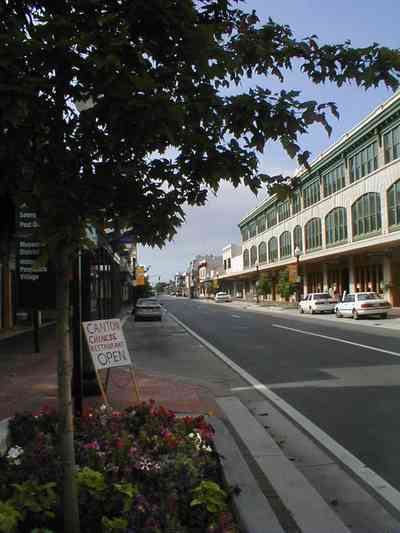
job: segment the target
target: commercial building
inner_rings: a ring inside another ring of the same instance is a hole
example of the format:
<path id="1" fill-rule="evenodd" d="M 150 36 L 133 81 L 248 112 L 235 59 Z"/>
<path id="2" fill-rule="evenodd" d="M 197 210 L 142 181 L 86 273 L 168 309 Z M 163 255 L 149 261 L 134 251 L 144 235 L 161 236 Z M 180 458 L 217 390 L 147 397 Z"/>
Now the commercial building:
<path id="1" fill-rule="evenodd" d="M 233 254 L 224 247 L 224 261 L 231 258 L 231 268 L 226 268 L 222 278 L 223 284 L 235 292 L 234 285 L 241 283 L 243 297 L 254 296 L 256 283 L 263 272 L 268 276 L 272 283 L 271 299 L 281 299 L 276 288 L 279 272 L 297 264 L 302 294 L 324 290 L 339 295 L 346 291 L 376 291 L 383 294 L 395 306 L 400 306 L 400 92 L 397 92 L 313 161 L 308 168 L 297 171 L 298 185 L 291 195 L 282 201 L 276 196 L 268 198 L 249 213 L 239 222 L 243 266 L 240 272 L 232 269 Z"/>

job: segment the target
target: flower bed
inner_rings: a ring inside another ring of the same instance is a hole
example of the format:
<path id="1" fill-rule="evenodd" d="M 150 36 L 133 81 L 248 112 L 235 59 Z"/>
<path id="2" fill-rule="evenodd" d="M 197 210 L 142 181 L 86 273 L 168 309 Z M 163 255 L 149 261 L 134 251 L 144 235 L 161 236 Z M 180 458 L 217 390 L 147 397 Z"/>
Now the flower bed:
<path id="1" fill-rule="evenodd" d="M 133 533 L 159 533 L 163 532 L 186 533 L 237 533 L 229 508 L 229 492 L 222 488 L 219 458 L 212 445 L 213 428 L 201 417 L 176 418 L 174 413 L 150 402 L 121 413 L 104 407 L 89 412 L 76 423 L 75 442 L 81 523 L 81 532 L 122 531 Z M 57 413 L 44 409 L 38 413 L 16 415 L 9 423 L 9 446 L 5 455 L 0 458 L 0 532 L 62 532 L 62 513 L 59 492 L 62 470 L 57 448 Z"/>

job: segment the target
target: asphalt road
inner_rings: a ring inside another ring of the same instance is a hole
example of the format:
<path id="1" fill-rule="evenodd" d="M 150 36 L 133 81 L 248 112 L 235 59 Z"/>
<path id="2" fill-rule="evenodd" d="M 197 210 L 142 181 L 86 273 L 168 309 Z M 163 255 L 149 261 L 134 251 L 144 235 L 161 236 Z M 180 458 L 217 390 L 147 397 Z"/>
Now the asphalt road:
<path id="1" fill-rule="evenodd" d="M 346 324 L 346 320 L 324 321 L 321 317 L 313 320 L 290 316 L 284 313 L 262 313 L 239 310 L 226 305 L 210 304 L 179 298 L 164 298 L 163 305 L 188 326 L 224 353 L 232 360 L 261 382 L 269 387 L 390 483 L 400 490 L 400 332 Z"/>

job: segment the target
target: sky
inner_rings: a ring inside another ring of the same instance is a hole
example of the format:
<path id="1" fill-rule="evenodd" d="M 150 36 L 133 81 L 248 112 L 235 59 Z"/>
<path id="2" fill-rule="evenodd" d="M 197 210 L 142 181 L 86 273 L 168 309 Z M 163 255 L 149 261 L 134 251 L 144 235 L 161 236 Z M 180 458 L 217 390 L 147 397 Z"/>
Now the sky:
<path id="1" fill-rule="evenodd" d="M 255 9 L 260 19 L 265 22 L 271 17 L 276 22 L 289 25 L 298 39 L 315 34 L 319 37 L 319 43 L 339 43 L 349 38 L 356 47 L 368 46 L 374 42 L 393 48 L 400 48 L 399 22 L 400 18 L 400 0 L 336 0 L 332 3 L 321 0 L 282 0 L 275 2 L 264 0 L 246 0 L 241 6 L 247 10 Z M 257 197 L 245 187 L 234 188 L 225 182 L 216 196 L 210 195 L 206 206 L 186 208 L 186 220 L 173 240 L 161 249 L 138 246 L 138 263 L 149 267 L 150 282 L 167 281 L 173 278 L 176 273 L 185 271 L 194 256 L 209 254 L 222 254 L 222 248 L 231 242 L 240 244 L 239 220 L 266 198 L 266 192 L 260 191 Z M 337 87 L 330 84 L 315 87 L 300 71 L 292 71 L 283 85 L 272 84 L 274 89 L 294 89 L 302 92 L 301 98 L 316 100 L 320 102 L 333 101 L 338 105 L 340 119 L 328 118 L 333 130 L 330 138 L 322 127 L 313 126 L 306 135 L 299 138 L 299 145 L 312 153 L 312 159 L 338 139 L 393 93 L 384 87 L 365 91 L 354 86 Z M 287 175 L 293 173 L 296 168 L 296 161 L 290 159 L 277 143 L 269 143 L 259 160 L 260 164 L 259 170 L 272 175 L 280 173 Z M 256 83 L 271 87 L 270 80 L 258 78 Z M 247 89 L 252 83 L 246 80 L 241 89 Z"/>

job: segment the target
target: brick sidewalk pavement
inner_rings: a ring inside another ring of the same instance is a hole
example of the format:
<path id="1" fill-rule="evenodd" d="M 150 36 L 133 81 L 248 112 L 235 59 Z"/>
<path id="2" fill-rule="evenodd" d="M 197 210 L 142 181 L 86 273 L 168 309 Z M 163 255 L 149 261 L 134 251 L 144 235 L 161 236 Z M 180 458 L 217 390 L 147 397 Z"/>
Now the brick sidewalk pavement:
<path id="1" fill-rule="evenodd" d="M 31 331 L 0 341 L 0 371 L 2 378 L 2 383 L 0 389 L 0 420 L 11 416 L 17 412 L 38 410 L 41 406 L 46 405 L 57 408 L 57 365 L 55 335 L 55 326 L 50 326 L 40 330 L 41 353 L 33 353 L 33 340 Z M 168 377 L 145 372 L 139 369 L 137 373 L 137 381 L 141 400 L 147 401 L 152 399 L 170 409 L 180 413 L 203 414 L 210 411 L 215 412 L 215 405 L 203 387 L 174 380 Z M 109 398 L 111 405 L 120 409 L 132 404 L 134 396 L 129 374 L 121 369 L 113 369 L 109 385 Z M 102 398 L 98 396 L 85 399 L 85 405 L 98 405 L 102 403 Z"/>

